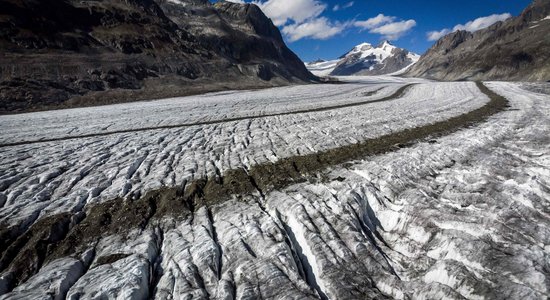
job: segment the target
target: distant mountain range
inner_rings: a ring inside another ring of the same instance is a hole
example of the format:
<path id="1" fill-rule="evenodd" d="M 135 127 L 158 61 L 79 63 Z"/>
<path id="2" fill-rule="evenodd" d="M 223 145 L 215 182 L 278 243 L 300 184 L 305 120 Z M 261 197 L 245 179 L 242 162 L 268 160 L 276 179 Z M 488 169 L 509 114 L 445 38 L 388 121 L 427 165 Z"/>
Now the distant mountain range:
<path id="1" fill-rule="evenodd" d="M 6 113 L 151 99 L 220 90 L 277 86 L 291 83 L 316 81 L 316 77 L 307 70 L 300 59 L 286 46 L 279 31 L 256 5 L 225 2 L 211 3 L 207 0 L 115 0 L 93 1 L 67 0 L 0 0 L 0 113 Z"/>
<path id="2" fill-rule="evenodd" d="M 385 41 L 376 46 L 368 43 L 363 43 L 356 46 L 338 59 L 329 61 L 320 60 L 306 64 L 307 68 L 314 74 L 320 76 L 324 76 L 331 75 L 336 76 L 359 75 L 380 75 L 401 73 L 419 60 L 420 56 L 405 49 L 399 48 L 393 45 L 389 41 Z"/>
<path id="3" fill-rule="evenodd" d="M 451 33 L 437 41 L 405 75 L 413 77 L 422 77 L 440 80 L 507 80 L 530 81 L 550 81 L 550 0 L 535 0 L 517 17 L 493 25 L 488 28 L 474 32 L 458 31 Z"/>

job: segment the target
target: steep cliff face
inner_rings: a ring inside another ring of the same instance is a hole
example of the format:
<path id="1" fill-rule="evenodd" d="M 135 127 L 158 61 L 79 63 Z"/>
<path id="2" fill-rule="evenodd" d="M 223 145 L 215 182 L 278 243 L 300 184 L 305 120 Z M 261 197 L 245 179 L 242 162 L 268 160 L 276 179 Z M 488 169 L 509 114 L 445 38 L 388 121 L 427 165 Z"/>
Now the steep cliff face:
<path id="1" fill-rule="evenodd" d="M 304 79 L 312 79 L 311 75 L 304 67 L 301 61 L 286 45 L 279 31 L 257 6 L 252 4 L 239 4 L 228 2 L 218 2 L 211 6 L 208 1 L 196 0 L 182 6 L 182 2 L 165 0 L 157 0 L 162 9 L 171 20 L 195 36 L 202 47 L 213 50 L 226 59 L 235 64 L 239 65 L 240 69 L 255 72 L 263 79 L 268 80 L 274 77 L 281 77 L 291 81 L 293 77 Z M 189 18 L 181 16 L 193 16 L 193 21 L 189 22 Z"/>
<path id="2" fill-rule="evenodd" d="M 316 80 L 303 65 L 299 58 L 286 47 L 277 29 L 257 6 L 222 2 L 214 5 L 205 0 L 111 0 L 105 1 L 47 0 L 0 0 L 0 102 L 0 113 L 111 103 L 181 95 L 218 90 L 263 87 Z"/>
<path id="3" fill-rule="evenodd" d="M 464 31 L 454 32 L 442 38 L 421 57 L 420 61 L 411 68 L 407 75 L 443 80 L 507 80 L 546 81 L 550 80 L 550 27 L 550 0 L 536 0 L 517 17 L 495 24 L 488 28 L 472 33 Z"/>

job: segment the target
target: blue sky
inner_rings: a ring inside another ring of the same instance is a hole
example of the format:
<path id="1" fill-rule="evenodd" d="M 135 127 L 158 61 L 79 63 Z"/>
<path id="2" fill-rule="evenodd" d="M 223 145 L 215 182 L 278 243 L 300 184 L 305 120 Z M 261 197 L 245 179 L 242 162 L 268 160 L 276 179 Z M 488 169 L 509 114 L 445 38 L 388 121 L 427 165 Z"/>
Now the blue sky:
<path id="1" fill-rule="evenodd" d="M 234 2 L 253 2 L 259 5 L 281 30 L 289 47 L 305 61 L 311 61 L 318 58 L 327 59 L 334 59 L 350 50 L 354 46 L 363 42 L 376 44 L 385 39 L 389 39 L 394 44 L 420 54 L 424 53 L 434 42 L 439 37 L 454 30 L 461 29 L 473 31 L 483 28 L 499 20 L 518 15 L 532 0 L 463 0 L 457 1 L 435 0 L 357 0 L 353 1 L 317 0 L 230 0 Z"/>

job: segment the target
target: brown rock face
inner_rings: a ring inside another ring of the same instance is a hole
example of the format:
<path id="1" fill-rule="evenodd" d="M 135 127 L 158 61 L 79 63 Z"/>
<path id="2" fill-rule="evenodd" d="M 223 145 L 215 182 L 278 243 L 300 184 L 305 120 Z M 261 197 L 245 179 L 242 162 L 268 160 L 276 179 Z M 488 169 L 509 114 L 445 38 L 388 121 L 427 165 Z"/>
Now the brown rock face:
<path id="1" fill-rule="evenodd" d="M 550 0 L 535 0 L 520 16 L 495 24 L 488 28 L 472 33 L 464 31 L 454 32 L 442 38 L 421 57 L 420 61 L 409 70 L 407 76 L 423 77 L 441 80 L 509 80 L 532 81 L 550 81 Z"/>
<path id="2" fill-rule="evenodd" d="M 277 29 L 257 6 L 221 2 L 214 5 L 204 0 L 126 0 L 88 1 L 66 0 L 0 0 L 0 113 L 5 113 L 112 103 L 190 94 L 217 90 L 264 87 L 316 80 L 307 70 L 298 57 L 287 48 Z"/>

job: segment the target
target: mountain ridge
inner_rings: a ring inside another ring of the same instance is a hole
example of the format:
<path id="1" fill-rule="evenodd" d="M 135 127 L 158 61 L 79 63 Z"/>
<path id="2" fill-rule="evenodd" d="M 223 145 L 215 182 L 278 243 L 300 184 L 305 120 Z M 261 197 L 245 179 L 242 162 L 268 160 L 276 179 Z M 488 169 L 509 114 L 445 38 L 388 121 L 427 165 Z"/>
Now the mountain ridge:
<path id="1" fill-rule="evenodd" d="M 518 16 L 504 21 L 498 22 L 487 28 L 475 32 L 461 31 L 452 32 L 438 40 L 405 75 L 411 77 L 421 77 L 439 80 L 505 80 L 528 81 L 550 81 L 550 30 L 550 1 L 544 0 L 535 0 Z"/>
<path id="2" fill-rule="evenodd" d="M 3 13 L 0 25 L 0 113 L 12 113 L 50 109 L 107 104 L 169 97 L 231 89 L 247 89 L 316 81 L 316 77 L 309 73 L 301 61 L 285 44 L 278 30 L 256 5 L 221 2 L 213 4 L 206 0 L 109 0 L 105 1 L 49 0 L 0 0 L 0 9 Z"/>

